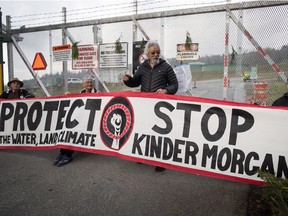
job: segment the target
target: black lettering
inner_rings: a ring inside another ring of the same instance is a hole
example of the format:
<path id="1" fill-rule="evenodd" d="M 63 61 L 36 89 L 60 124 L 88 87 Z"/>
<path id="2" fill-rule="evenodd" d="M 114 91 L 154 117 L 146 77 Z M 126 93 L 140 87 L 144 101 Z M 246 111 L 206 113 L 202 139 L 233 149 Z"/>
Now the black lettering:
<path id="1" fill-rule="evenodd" d="M 97 135 L 93 134 L 91 137 L 90 147 L 91 145 L 91 147 L 95 147 L 95 143 Z"/>
<path id="2" fill-rule="evenodd" d="M 201 166 L 204 167 L 206 167 L 207 159 L 207 157 L 210 158 L 212 157 L 211 165 L 211 169 L 215 169 L 216 167 L 217 154 L 218 150 L 218 146 L 212 146 L 212 148 L 210 149 L 208 144 L 204 144 L 203 149 L 203 154 Z"/>
<path id="3" fill-rule="evenodd" d="M 283 172 L 286 179 L 288 178 L 288 169 L 286 160 L 284 156 L 279 156 L 278 166 L 277 173 L 277 177 L 282 177 L 282 174 Z"/>
<path id="4" fill-rule="evenodd" d="M 24 130 L 24 118 L 25 118 L 27 114 L 28 108 L 27 104 L 22 102 L 17 102 L 16 105 L 16 107 L 14 115 L 13 127 L 13 131 L 18 131 L 18 123 L 20 124 L 20 128 L 19 130 L 22 131 Z"/>
<path id="5" fill-rule="evenodd" d="M 79 144 L 84 145 L 85 144 L 84 141 L 84 135 L 85 134 L 81 133 L 78 138 L 76 142 L 76 144 Z"/>
<path id="6" fill-rule="evenodd" d="M 155 114 L 160 118 L 166 123 L 166 127 L 164 128 L 158 127 L 160 126 L 154 125 L 152 128 L 152 130 L 160 134 L 166 134 L 170 133 L 173 127 L 173 125 L 172 121 L 168 115 L 160 111 L 160 108 L 164 108 L 163 107 L 167 109 L 171 112 L 176 108 L 170 104 L 166 102 L 159 102 L 155 105 L 154 110 Z"/>
<path id="7" fill-rule="evenodd" d="M 150 157 L 154 157 L 154 152 L 156 156 L 156 158 L 160 158 L 161 156 L 162 141 L 162 137 L 158 137 L 158 144 L 156 141 L 156 137 L 154 136 L 152 136 L 151 139 L 150 155 Z"/>
<path id="8" fill-rule="evenodd" d="M 254 124 L 254 118 L 251 114 L 246 111 L 238 109 L 232 109 L 231 126 L 230 131 L 229 144 L 232 145 L 236 145 L 237 135 L 237 133 L 242 132 L 244 132 L 250 129 Z M 239 125 L 239 117 L 242 117 L 244 120 L 243 124 Z"/>
<path id="9" fill-rule="evenodd" d="M 189 158 L 190 156 L 192 160 L 191 165 L 195 165 L 197 164 L 196 155 L 199 151 L 199 149 L 198 145 L 194 142 L 187 141 L 186 143 L 185 158 L 185 163 L 188 164 L 189 164 Z M 192 148 L 193 148 L 193 150 L 189 150 Z"/>
<path id="10" fill-rule="evenodd" d="M 70 103 L 70 100 L 64 100 L 60 102 L 60 104 L 58 114 L 57 122 L 56 126 L 56 130 L 59 130 L 63 128 L 63 123 L 64 125 L 63 121 L 60 120 L 63 119 L 65 117 L 67 110 L 66 112 L 65 107 L 69 107 Z"/>
<path id="11" fill-rule="evenodd" d="M 44 107 L 44 111 L 47 111 L 47 114 L 45 124 L 45 129 L 43 130 L 47 131 L 50 131 L 51 127 L 51 124 L 53 111 L 57 111 L 58 110 L 59 102 L 60 101 L 47 101 L 46 103 L 45 101 Z"/>
<path id="12" fill-rule="evenodd" d="M 184 145 L 185 143 L 185 141 L 177 139 L 175 141 L 173 156 L 173 161 L 180 162 L 182 162 L 182 159 L 178 157 L 178 154 L 181 154 L 181 148 L 180 150 L 179 145 Z"/>
<path id="13" fill-rule="evenodd" d="M 66 127 L 69 128 L 73 128 L 79 124 L 79 123 L 75 118 L 72 122 L 71 120 L 71 117 L 74 111 L 77 107 L 80 107 L 84 105 L 83 101 L 80 99 L 76 99 L 78 100 L 75 100 L 71 106 L 67 115 L 66 122 Z"/>
<path id="14" fill-rule="evenodd" d="M 149 156 L 150 144 L 149 145 L 150 141 L 150 135 L 146 135 L 146 139 L 145 152 L 145 156 Z"/>
<path id="15" fill-rule="evenodd" d="M 225 131 L 227 123 L 225 112 L 221 109 L 217 107 L 212 107 L 207 110 L 203 116 L 201 122 L 201 128 L 203 136 L 209 141 L 214 142 L 220 139 L 223 135 Z M 211 116 L 215 114 L 218 118 L 219 119 L 217 131 L 213 134 L 211 134 L 208 127 L 208 123 Z"/>
<path id="16" fill-rule="evenodd" d="M 4 131 L 5 129 L 5 121 L 9 119 L 13 116 L 14 108 L 14 106 L 12 104 L 8 103 L 2 103 L 0 118 L 0 131 Z"/>
<path id="17" fill-rule="evenodd" d="M 70 140 L 72 139 L 72 142 L 77 144 L 79 143 L 79 139 L 77 143 L 76 141 L 77 138 L 78 132 L 75 132 L 69 131 L 68 133 L 67 131 L 66 139 L 67 141 L 65 142 L 71 142 Z"/>
<path id="18" fill-rule="evenodd" d="M 100 110 L 101 105 L 101 101 L 103 100 L 99 99 L 87 99 L 85 107 L 86 110 L 90 110 L 89 119 L 88 117 L 87 131 L 92 131 L 93 129 L 94 122 L 95 118 L 96 111 L 99 110 Z"/>
<path id="19" fill-rule="evenodd" d="M 177 109 L 186 111 L 184 113 L 184 123 L 182 136 L 185 137 L 189 137 L 189 134 L 191 122 L 191 112 L 194 111 L 200 112 L 201 111 L 201 107 L 200 105 L 190 104 L 181 103 L 177 103 Z"/>
<path id="20" fill-rule="evenodd" d="M 245 165 L 245 172 L 246 174 L 251 176 L 255 174 L 259 168 L 260 167 L 257 167 L 253 166 L 251 170 L 250 167 L 252 157 L 255 160 L 259 160 L 259 155 L 255 152 L 251 152 L 246 156 Z"/>
<path id="21" fill-rule="evenodd" d="M 58 139 L 59 142 L 65 142 L 63 137 L 65 137 L 63 136 L 67 133 L 65 131 L 61 131 L 59 134 Z"/>
<path id="22" fill-rule="evenodd" d="M 231 168 L 231 172 L 234 173 L 236 173 L 236 168 L 238 165 L 238 173 L 243 174 L 244 170 L 244 166 L 245 154 L 244 152 L 238 149 L 234 149 L 233 152 Z"/>
<path id="23" fill-rule="evenodd" d="M 172 143 L 171 139 L 164 137 L 163 146 L 163 160 L 167 160 L 171 158 L 173 153 L 173 141 Z"/>
<path id="24" fill-rule="evenodd" d="M 34 102 L 30 108 L 28 112 L 27 124 L 29 129 L 29 130 L 34 131 L 37 129 L 41 121 L 42 117 L 42 112 L 43 114 L 41 102 L 37 101 L 39 102 Z"/>
<path id="25" fill-rule="evenodd" d="M 275 175 L 275 173 L 273 165 L 273 161 L 272 154 L 266 154 L 263 162 L 261 168 L 262 171 L 266 171 L 271 173 L 271 174 Z"/>
<path id="26" fill-rule="evenodd" d="M 138 140 L 138 133 L 136 133 L 134 139 L 132 148 L 132 152 L 134 155 L 137 149 L 137 154 L 142 155 L 143 155 L 140 145 L 140 144 L 146 136 L 147 135 L 141 135 L 141 136 Z"/>
<path id="27" fill-rule="evenodd" d="M 229 148 L 223 148 L 219 153 L 217 162 L 218 168 L 218 169 L 222 171 L 226 171 L 230 166 L 232 158 L 231 152 Z M 226 158 L 226 162 L 225 160 Z"/>

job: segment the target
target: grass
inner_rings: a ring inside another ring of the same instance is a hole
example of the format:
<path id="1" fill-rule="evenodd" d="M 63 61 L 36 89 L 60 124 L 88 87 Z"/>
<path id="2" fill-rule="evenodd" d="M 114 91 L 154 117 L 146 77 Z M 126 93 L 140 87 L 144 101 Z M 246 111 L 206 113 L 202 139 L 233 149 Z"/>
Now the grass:
<path id="1" fill-rule="evenodd" d="M 278 78 L 278 76 L 276 72 L 268 65 L 257 66 L 257 71 L 258 77 L 257 82 L 267 82 L 268 84 L 268 97 L 269 98 L 265 99 L 267 105 L 271 105 L 274 101 L 288 91 L 288 87 L 284 81 Z M 217 79 L 222 79 L 223 77 L 223 71 L 208 71 L 203 72 L 198 70 L 199 71 L 192 71 L 192 76 L 193 80 L 200 81 L 210 80 Z M 247 98 L 254 98 L 254 91 L 253 82 L 245 82 L 246 99 Z M 234 78 L 238 77 L 242 79 L 242 75 L 236 74 L 236 69 L 235 67 L 231 67 L 229 68 L 228 77 L 230 78 Z M 282 64 L 277 65 L 283 70 L 281 71 L 288 71 L 288 63 L 286 61 Z M 257 100 L 256 102 L 260 103 L 264 101 L 265 100 Z M 243 68 L 243 70 L 245 70 L 249 71 L 249 68 Z"/>
<path id="2" fill-rule="evenodd" d="M 283 81 L 278 79 L 277 73 L 268 65 L 257 66 L 257 70 L 258 77 L 257 81 L 267 82 L 269 87 L 268 90 L 268 98 L 266 99 L 267 105 L 271 105 L 274 101 L 288 91 L 288 87 Z M 192 76 L 193 80 L 197 81 L 201 81 L 219 79 L 223 79 L 223 71 L 208 71 L 192 70 Z M 105 83 L 110 92 L 128 91 L 131 90 L 122 83 Z M 245 82 L 246 98 L 253 98 L 254 96 L 253 82 Z M 78 93 L 83 89 L 82 84 L 68 84 L 68 92 L 73 93 Z M 60 95 L 64 93 L 63 87 L 59 86 L 53 86 L 53 93 L 50 89 L 50 87 L 47 88 L 51 95 Z M 233 78 L 238 77 L 242 79 L 242 75 L 236 73 L 236 69 L 234 65 L 233 67 L 229 67 L 228 77 Z M 36 97 L 40 97 L 46 95 L 38 88 L 33 89 L 26 89 L 35 94 Z M 283 70 L 288 70 L 288 64 L 284 62 L 285 63 L 277 65 Z M 246 67 L 241 69 L 249 71 L 250 68 Z"/>

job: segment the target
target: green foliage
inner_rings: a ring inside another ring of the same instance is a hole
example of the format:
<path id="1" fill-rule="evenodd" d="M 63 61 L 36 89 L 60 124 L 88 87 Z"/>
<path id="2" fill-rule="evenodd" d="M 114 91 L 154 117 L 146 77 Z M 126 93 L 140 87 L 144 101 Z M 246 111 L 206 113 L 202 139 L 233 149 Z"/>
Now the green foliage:
<path id="1" fill-rule="evenodd" d="M 78 59 L 79 54 L 78 51 L 78 46 L 77 46 L 79 42 L 76 42 L 72 44 L 72 59 Z"/>
<path id="2" fill-rule="evenodd" d="M 189 32 L 187 30 L 186 32 L 186 37 L 185 48 L 186 50 L 190 50 L 190 47 L 192 43 L 192 40 Z"/>
<path id="3" fill-rule="evenodd" d="M 230 64 L 234 64 L 235 62 L 235 58 L 238 53 L 236 52 L 233 46 L 232 45 L 232 50 L 231 57 Z"/>
<path id="4" fill-rule="evenodd" d="M 122 46 L 120 40 L 121 36 L 116 40 L 115 45 L 115 53 L 121 53 L 122 51 Z"/>
<path id="5" fill-rule="evenodd" d="M 259 170 L 258 173 L 261 179 L 265 180 L 265 185 L 263 185 L 263 197 L 270 205 L 272 213 L 272 215 L 277 216 L 284 216 L 288 215 L 288 179 L 277 178 L 273 175 L 270 173 L 265 171 Z"/>

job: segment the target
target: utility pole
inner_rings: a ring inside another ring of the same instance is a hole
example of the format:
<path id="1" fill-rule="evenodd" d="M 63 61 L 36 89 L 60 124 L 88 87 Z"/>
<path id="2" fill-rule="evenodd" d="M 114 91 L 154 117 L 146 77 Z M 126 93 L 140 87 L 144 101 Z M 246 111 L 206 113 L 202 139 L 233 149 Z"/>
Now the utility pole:
<path id="1" fill-rule="evenodd" d="M 53 59 L 52 52 L 52 30 L 49 30 L 49 47 L 50 63 L 50 75 L 49 79 L 50 83 L 50 94 L 53 95 L 53 83 L 54 85 L 53 78 L 53 66 L 52 57 Z"/>
<path id="2" fill-rule="evenodd" d="M 98 30 L 98 26 L 96 25 L 94 25 L 92 31 L 93 29 L 94 40 L 94 44 L 98 44 L 96 45 L 99 46 L 99 40 L 98 36 L 99 32 L 98 31 L 100 28 Z M 96 91 L 101 91 L 104 89 L 101 89 L 100 81 L 97 78 L 96 80 L 96 75 L 94 76 L 95 80 L 95 88 L 98 90 Z M 99 73 L 99 68 L 97 68 L 96 71 L 96 73 L 100 74 Z M 100 43 L 102 43 L 102 36 L 101 39 Z M 98 46 L 98 51 L 99 51 L 99 47 Z M 99 54 L 98 52 L 98 57 L 99 55 Z"/>
<path id="3" fill-rule="evenodd" d="M 63 61 L 62 63 L 63 69 L 62 73 L 63 79 L 63 88 L 64 92 L 68 92 L 67 75 L 68 69 L 67 65 L 67 61 Z M 64 26 L 66 25 L 66 8 L 64 7 L 62 8 L 63 16 L 63 20 L 62 37 L 62 45 L 66 45 L 67 44 L 67 40 L 65 28 Z"/>
<path id="4" fill-rule="evenodd" d="M 2 94 L 4 90 L 4 80 L 3 65 L 4 64 L 3 57 L 3 43 L 1 39 L 0 41 L 0 94 Z M 2 12 L 0 7 L 0 36 L 2 39 Z"/>
<path id="5" fill-rule="evenodd" d="M 133 2 L 133 6 L 135 10 L 135 13 L 133 15 L 133 19 L 132 23 L 133 27 L 133 37 L 132 41 L 133 39 L 132 43 L 136 41 L 137 41 L 137 26 L 135 22 L 137 15 L 138 11 L 137 13 L 138 7 L 137 0 L 134 0 Z"/>
<path id="6" fill-rule="evenodd" d="M 243 58 L 242 53 L 242 48 L 243 34 L 239 28 L 237 30 L 237 48 L 236 65 L 236 75 L 238 76 L 242 76 L 242 62 Z M 243 10 L 244 9 L 240 8 L 238 14 L 238 20 L 243 26 Z"/>
<path id="7" fill-rule="evenodd" d="M 11 80 L 14 76 L 14 70 L 13 53 L 13 44 L 12 42 L 8 42 L 7 45 L 7 49 L 8 65 L 8 80 Z M 6 16 L 6 34 L 10 34 L 11 30 L 11 16 Z M 19 40 L 17 38 L 17 41 L 21 41 L 24 39 L 22 38 Z M 15 36 L 14 34 L 13 36 Z"/>

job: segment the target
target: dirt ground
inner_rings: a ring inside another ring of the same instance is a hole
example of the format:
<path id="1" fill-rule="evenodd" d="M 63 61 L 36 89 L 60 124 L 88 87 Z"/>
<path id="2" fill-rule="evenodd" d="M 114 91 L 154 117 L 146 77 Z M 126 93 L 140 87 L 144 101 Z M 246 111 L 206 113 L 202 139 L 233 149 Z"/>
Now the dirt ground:
<path id="1" fill-rule="evenodd" d="M 269 203 L 268 203 L 263 199 L 262 194 L 262 188 L 259 186 L 250 185 L 250 191 L 248 195 L 248 197 L 247 216 L 271 216 L 271 211 Z"/>

